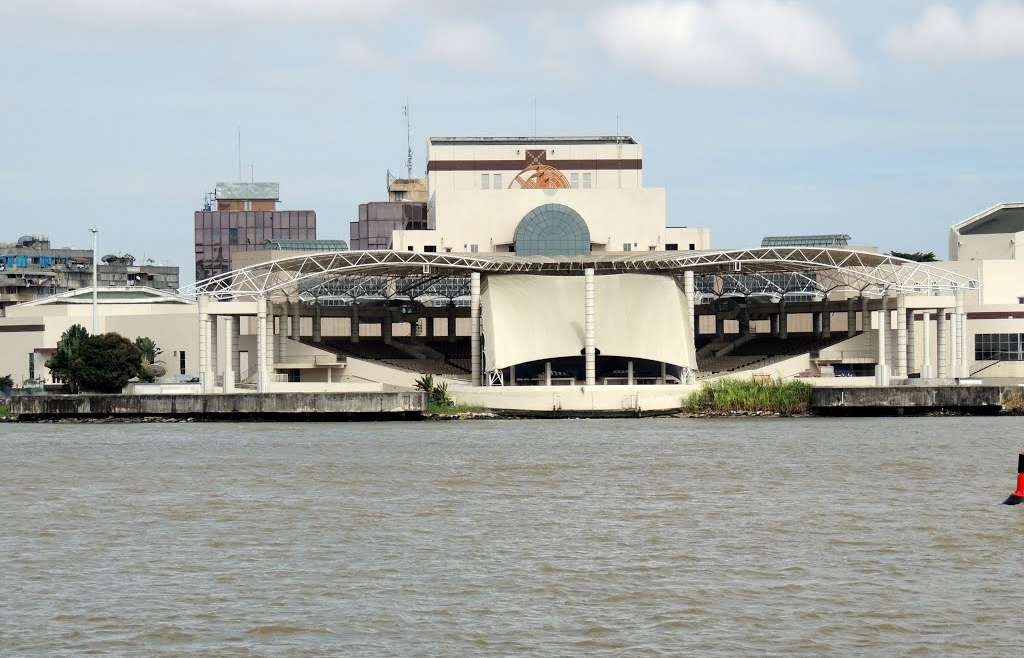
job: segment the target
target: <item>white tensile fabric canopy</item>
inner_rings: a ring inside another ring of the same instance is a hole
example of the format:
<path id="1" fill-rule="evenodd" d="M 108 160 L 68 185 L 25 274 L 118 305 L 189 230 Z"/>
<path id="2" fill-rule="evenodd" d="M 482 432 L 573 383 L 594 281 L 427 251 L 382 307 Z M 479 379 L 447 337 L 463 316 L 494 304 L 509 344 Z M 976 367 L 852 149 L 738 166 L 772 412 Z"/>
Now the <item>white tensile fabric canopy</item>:
<path id="1" fill-rule="evenodd" d="M 584 276 L 489 275 L 485 277 L 482 285 L 481 304 L 486 370 L 499 369 L 526 362 L 581 355 L 584 345 Z M 685 298 L 675 280 L 670 276 L 635 274 L 595 276 L 595 345 L 601 356 L 617 356 L 651 360 L 696 369 L 696 358 Z"/>

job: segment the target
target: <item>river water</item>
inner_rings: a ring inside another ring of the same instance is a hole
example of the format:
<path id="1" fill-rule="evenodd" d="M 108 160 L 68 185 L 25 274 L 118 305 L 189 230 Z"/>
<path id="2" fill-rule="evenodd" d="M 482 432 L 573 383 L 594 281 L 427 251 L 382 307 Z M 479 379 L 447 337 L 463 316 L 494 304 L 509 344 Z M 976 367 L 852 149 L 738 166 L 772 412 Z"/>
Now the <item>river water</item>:
<path id="1" fill-rule="evenodd" d="M 1024 509 L 998 505 L 1013 488 L 1017 453 L 1024 445 L 1024 421 L 1006 418 L 494 421 L 345 424 L 0 425 L 0 655 L 435 656 L 754 656 L 1020 656 L 1024 650 Z"/>

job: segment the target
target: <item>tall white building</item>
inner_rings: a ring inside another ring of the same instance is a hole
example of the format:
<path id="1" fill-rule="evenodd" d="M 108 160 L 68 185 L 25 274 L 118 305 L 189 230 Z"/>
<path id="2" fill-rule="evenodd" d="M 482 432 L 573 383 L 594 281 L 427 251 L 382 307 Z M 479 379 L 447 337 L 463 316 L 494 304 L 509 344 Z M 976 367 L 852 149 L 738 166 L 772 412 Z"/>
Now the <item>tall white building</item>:
<path id="1" fill-rule="evenodd" d="M 663 188 L 644 188 L 642 148 L 632 137 L 440 137 L 428 139 L 427 158 L 428 218 L 426 230 L 394 230 L 391 241 L 393 249 L 432 252 L 514 252 L 524 255 L 571 255 L 598 252 L 705 250 L 711 247 L 708 228 L 666 227 L 666 194 Z"/>

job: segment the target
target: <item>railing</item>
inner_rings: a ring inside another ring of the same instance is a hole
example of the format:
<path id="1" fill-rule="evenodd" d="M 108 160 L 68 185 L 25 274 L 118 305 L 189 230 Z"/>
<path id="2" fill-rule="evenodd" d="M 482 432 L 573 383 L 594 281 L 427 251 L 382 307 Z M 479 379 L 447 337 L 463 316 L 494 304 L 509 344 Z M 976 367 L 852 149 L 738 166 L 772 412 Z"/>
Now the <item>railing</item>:
<path id="1" fill-rule="evenodd" d="M 1003 360 L 995 360 L 979 369 L 970 373 L 972 377 L 996 365 L 1003 363 Z"/>
<path id="2" fill-rule="evenodd" d="M 873 359 L 877 358 L 877 352 L 873 350 L 836 350 L 831 351 L 820 351 L 817 359 L 831 361 L 835 360 L 856 359 Z"/>

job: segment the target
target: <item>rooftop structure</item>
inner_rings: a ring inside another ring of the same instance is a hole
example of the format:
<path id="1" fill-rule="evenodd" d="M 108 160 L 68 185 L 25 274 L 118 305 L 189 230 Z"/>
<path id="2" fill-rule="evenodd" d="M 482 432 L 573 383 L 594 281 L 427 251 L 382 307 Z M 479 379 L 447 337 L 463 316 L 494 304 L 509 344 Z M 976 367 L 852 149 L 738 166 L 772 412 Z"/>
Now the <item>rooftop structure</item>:
<path id="1" fill-rule="evenodd" d="M 761 247 L 845 247 L 849 245 L 851 237 L 845 234 L 827 234 L 825 235 L 772 236 L 762 238 Z"/>
<path id="2" fill-rule="evenodd" d="M 278 251 L 315 252 L 328 252 L 345 251 L 349 248 L 347 242 L 343 240 L 298 240 L 279 239 L 275 240 L 267 240 L 264 245 L 264 249 Z"/>
<path id="3" fill-rule="evenodd" d="M 949 258 L 953 261 L 988 260 L 1013 260 L 1024 259 L 1024 251 L 1018 252 L 1016 246 L 1024 237 L 1024 203 L 1002 203 L 974 215 L 950 227 L 949 246 Z"/>

